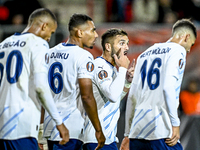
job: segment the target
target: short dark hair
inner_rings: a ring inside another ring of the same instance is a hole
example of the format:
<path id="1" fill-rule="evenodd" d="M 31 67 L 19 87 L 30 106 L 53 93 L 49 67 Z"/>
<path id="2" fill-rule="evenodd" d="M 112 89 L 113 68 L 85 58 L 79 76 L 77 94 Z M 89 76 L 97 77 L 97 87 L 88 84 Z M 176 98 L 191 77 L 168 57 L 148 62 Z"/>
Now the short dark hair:
<path id="1" fill-rule="evenodd" d="M 73 30 L 73 28 L 83 24 L 87 22 L 88 21 L 93 21 L 92 18 L 91 18 L 88 16 L 84 14 L 80 14 L 74 13 L 76 14 L 73 14 L 70 18 L 68 26 L 68 30 L 71 31 Z"/>
<path id="2" fill-rule="evenodd" d="M 112 38 L 118 35 L 127 36 L 128 36 L 127 32 L 121 29 L 114 28 L 110 28 L 112 29 L 109 29 L 102 35 L 101 40 L 101 44 L 104 51 L 105 49 L 105 44 L 110 42 L 111 39 L 114 39 Z"/>
<path id="3" fill-rule="evenodd" d="M 178 29 L 182 28 L 186 28 L 190 30 L 191 30 L 195 37 L 196 39 L 197 37 L 197 33 L 195 25 L 192 23 L 190 19 L 180 19 L 182 20 L 178 20 L 173 26 L 172 30 L 172 34 L 174 34 Z"/>
<path id="4" fill-rule="evenodd" d="M 36 18 L 41 16 L 45 16 L 50 17 L 53 21 L 57 22 L 56 16 L 48 9 L 46 8 L 40 8 L 38 9 L 37 9 L 31 13 L 31 15 L 29 17 L 28 23 L 31 24 L 34 20 Z"/>

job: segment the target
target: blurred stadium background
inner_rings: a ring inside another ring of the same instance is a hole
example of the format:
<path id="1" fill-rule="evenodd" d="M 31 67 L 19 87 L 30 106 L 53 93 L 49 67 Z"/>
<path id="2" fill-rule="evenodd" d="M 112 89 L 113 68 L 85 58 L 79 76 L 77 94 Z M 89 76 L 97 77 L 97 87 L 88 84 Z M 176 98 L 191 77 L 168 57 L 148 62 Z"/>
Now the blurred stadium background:
<path id="1" fill-rule="evenodd" d="M 61 42 L 67 41 L 68 35 L 68 29 L 67 25 L 70 17 L 73 13 L 83 13 L 88 15 L 92 17 L 96 27 L 99 35 L 96 44 L 92 50 L 87 49 L 93 54 L 94 58 L 102 54 L 100 37 L 107 29 L 112 28 L 121 28 L 128 32 L 129 40 L 129 51 L 128 56 L 131 61 L 147 48 L 155 43 L 160 42 L 165 42 L 170 38 L 171 34 L 171 29 L 174 22 L 178 17 L 174 20 L 170 22 L 151 23 L 143 22 L 135 22 L 134 17 L 132 13 L 132 4 L 134 0 L 116 0 L 118 3 L 123 1 L 127 3 L 126 7 L 122 10 L 126 12 L 124 16 L 125 19 L 108 19 L 111 7 L 113 10 L 114 0 L 38 0 L 36 3 L 36 0 L 15 0 L 0 0 L 0 42 L 4 39 L 15 32 L 21 32 L 24 28 L 26 23 L 24 19 L 23 23 L 15 24 L 11 22 L 6 22 L 11 14 L 15 14 L 13 7 L 17 8 L 16 13 L 24 15 L 28 15 L 35 9 L 31 6 L 40 7 L 44 7 L 48 8 L 53 11 L 56 15 L 59 23 L 58 28 L 56 32 L 49 43 L 51 47 Z M 200 124 L 198 115 L 193 117 L 183 116 L 181 112 L 180 114 L 183 119 L 182 120 L 183 124 L 181 130 L 181 134 L 185 138 L 181 141 L 183 145 L 185 150 L 199 150 L 200 148 L 199 142 L 200 136 L 199 130 Z M 198 34 L 196 42 L 191 51 L 187 56 L 187 60 L 184 78 L 183 79 L 182 89 L 185 89 L 187 87 L 187 83 L 191 78 L 195 78 L 200 79 L 200 41 L 199 37 L 200 31 L 199 21 L 194 19 L 195 24 L 198 30 Z M 125 97 L 121 104 L 121 116 L 119 121 L 118 130 L 119 144 L 123 138 L 124 128 L 124 123 L 126 99 Z M 191 130 L 192 125 L 196 127 Z M 10 6 L 6 10 L 5 6 Z M 193 16 L 185 16 L 189 17 L 193 19 Z M 25 16 L 22 18 L 27 20 Z M 23 9 L 25 11 L 19 11 Z M 37 5 L 33 4 L 37 3 Z M 170 1 L 172 0 L 165 0 Z"/>

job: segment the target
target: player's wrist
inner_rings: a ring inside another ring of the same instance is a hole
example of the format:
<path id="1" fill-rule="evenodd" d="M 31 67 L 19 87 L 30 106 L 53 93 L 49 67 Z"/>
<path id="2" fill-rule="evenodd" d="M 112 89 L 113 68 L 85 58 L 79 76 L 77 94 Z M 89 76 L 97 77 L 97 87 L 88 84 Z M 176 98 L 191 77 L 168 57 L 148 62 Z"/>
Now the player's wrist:
<path id="1" fill-rule="evenodd" d="M 132 83 L 128 82 L 125 78 L 125 82 L 124 87 L 129 88 L 130 88 L 131 84 Z"/>
<path id="2" fill-rule="evenodd" d="M 126 74 L 127 70 L 128 69 L 122 66 L 120 66 L 119 69 L 119 73 L 123 73 Z"/>
<path id="3" fill-rule="evenodd" d="M 128 137 L 129 135 L 129 133 L 124 133 L 124 137 Z"/>
<path id="4" fill-rule="evenodd" d="M 97 132 L 102 132 L 103 133 L 102 129 L 98 130 L 94 130 Z"/>

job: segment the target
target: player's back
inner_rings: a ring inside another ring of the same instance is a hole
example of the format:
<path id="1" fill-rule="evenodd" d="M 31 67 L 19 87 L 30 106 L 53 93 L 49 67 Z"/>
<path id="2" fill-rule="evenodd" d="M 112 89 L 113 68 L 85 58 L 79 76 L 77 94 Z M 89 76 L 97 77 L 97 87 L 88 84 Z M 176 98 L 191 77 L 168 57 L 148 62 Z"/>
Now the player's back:
<path id="1" fill-rule="evenodd" d="M 84 110 L 82 106 L 81 97 L 79 86 L 78 79 L 83 78 L 87 78 L 92 79 L 94 66 L 92 62 L 94 57 L 87 51 L 83 49 L 78 46 L 71 44 L 61 43 L 51 49 L 49 53 L 49 65 L 48 80 L 53 96 L 56 106 L 63 120 L 63 122 L 68 128 L 70 132 L 70 138 L 78 139 L 81 133 L 83 127 L 84 119 L 80 113 L 84 114 Z M 59 132 L 55 129 L 55 122 L 51 118 L 48 113 L 45 112 L 44 127 L 44 136 L 49 138 L 51 140 L 60 140 Z"/>
<path id="2" fill-rule="evenodd" d="M 93 61 L 93 56 L 87 51 L 83 49 L 78 46 L 70 44 L 61 43 L 51 49 L 49 55 L 50 59 L 49 66 L 49 71 L 48 75 L 49 84 L 51 88 L 55 102 L 59 110 L 65 109 L 67 110 L 76 108 L 76 100 L 80 95 L 80 93 L 78 81 L 79 78 L 92 78 L 93 73 L 92 75 L 89 70 L 91 66 L 90 67 L 90 62 L 88 62 L 88 58 L 90 59 L 89 60 Z"/>
<path id="3" fill-rule="evenodd" d="M 0 99 L 1 103 L 0 110 L 1 114 L 0 119 L 0 133 L 1 138 L 10 139 L 15 139 L 21 136 L 33 136 L 37 137 L 37 133 L 36 128 L 39 124 L 38 119 L 40 116 L 39 108 L 40 110 L 40 105 L 36 99 L 35 94 L 34 88 L 32 83 L 33 79 L 33 74 L 36 72 L 40 72 L 44 71 L 47 72 L 47 65 L 43 66 L 45 62 L 45 59 L 40 59 L 41 57 L 44 58 L 46 52 L 48 48 L 48 43 L 44 40 L 30 33 L 24 34 L 16 34 L 4 40 L 0 45 Z M 35 114 L 33 117 L 31 113 Z M 43 60 L 43 62 L 39 61 Z"/>
<path id="4" fill-rule="evenodd" d="M 157 43 L 159 44 L 155 44 L 149 48 L 138 57 L 136 68 L 136 72 L 134 77 L 134 81 L 133 81 L 137 88 L 136 89 L 137 91 L 135 96 L 139 99 L 139 103 L 149 104 L 154 105 L 163 105 L 163 102 L 160 100 L 164 100 L 163 90 L 163 86 L 166 74 L 170 74 L 167 69 L 169 65 L 169 61 L 168 63 L 169 57 L 170 59 L 172 55 L 177 55 L 179 53 L 183 53 L 183 57 L 185 56 L 185 52 L 184 48 L 177 44 L 173 43 Z M 149 99 L 152 99 L 150 103 Z M 157 99 L 159 99 L 157 101 L 153 99 Z M 175 69 L 174 72 L 176 72 Z M 154 103 L 156 104 L 151 104 Z"/>
<path id="5" fill-rule="evenodd" d="M 174 43 L 166 43 L 161 43 L 155 44 L 149 48 L 144 52 L 138 56 L 136 67 L 133 80 L 133 90 L 134 96 L 137 101 L 135 109 L 135 115 L 132 124 L 131 134 L 136 138 L 154 139 L 170 137 L 172 132 L 170 119 L 168 113 L 168 111 L 164 96 L 164 84 L 166 81 L 166 76 L 174 76 L 177 80 L 175 90 L 176 88 L 176 96 L 178 96 L 180 88 L 180 84 L 182 79 L 185 63 L 186 52 L 184 48 L 178 44 Z M 183 63 L 184 65 L 178 64 Z"/>

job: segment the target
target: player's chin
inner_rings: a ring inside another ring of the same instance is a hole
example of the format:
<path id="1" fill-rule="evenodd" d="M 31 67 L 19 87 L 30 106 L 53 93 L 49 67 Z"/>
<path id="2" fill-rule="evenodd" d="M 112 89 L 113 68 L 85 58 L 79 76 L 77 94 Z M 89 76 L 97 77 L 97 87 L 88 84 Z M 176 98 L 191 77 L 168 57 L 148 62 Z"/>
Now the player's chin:
<path id="1" fill-rule="evenodd" d="M 93 46 L 89 46 L 90 49 L 93 49 Z"/>
<path id="2" fill-rule="evenodd" d="M 124 55 L 127 55 L 129 53 L 126 51 L 124 51 Z"/>
<path id="3" fill-rule="evenodd" d="M 93 45 L 84 45 L 84 47 L 91 49 L 93 49 Z"/>

